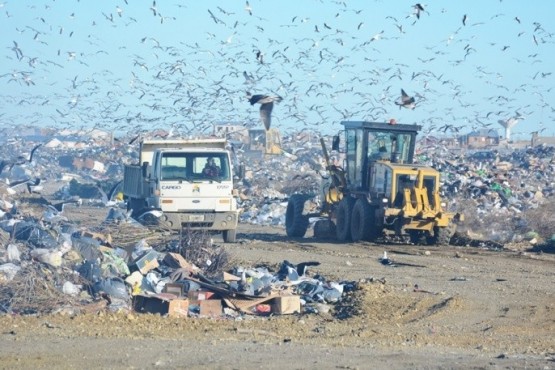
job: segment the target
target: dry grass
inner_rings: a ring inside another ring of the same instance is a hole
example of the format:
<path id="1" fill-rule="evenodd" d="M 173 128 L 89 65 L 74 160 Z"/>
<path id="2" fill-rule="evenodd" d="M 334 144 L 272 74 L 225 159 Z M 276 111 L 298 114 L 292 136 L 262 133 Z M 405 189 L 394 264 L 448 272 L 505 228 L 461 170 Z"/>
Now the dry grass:
<path id="1" fill-rule="evenodd" d="M 229 253 L 223 247 L 212 242 L 212 236 L 209 232 L 202 230 L 183 230 L 179 239 L 179 253 L 188 261 L 202 268 L 205 273 L 212 274 L 223 271 L 229 268 L 231 264 Z"/>
<path id="2" fill-rule="evenodd" d="M 69 281 L 75 284 L 84 284 L 83 279 L 78 275 L 67 269 L 59 269 L 55 270 L 39 263 L 33 263 L 26 266 L 21 269 L 12 281 L 0 283 L 0 312 L 6 312 L 20 314 L 38 314 L 49 313 L 60 307 L 67 305 L 78 305 L 78 298 L 73 297 L 62 292 L 62 287 L 65 282 Z"/>

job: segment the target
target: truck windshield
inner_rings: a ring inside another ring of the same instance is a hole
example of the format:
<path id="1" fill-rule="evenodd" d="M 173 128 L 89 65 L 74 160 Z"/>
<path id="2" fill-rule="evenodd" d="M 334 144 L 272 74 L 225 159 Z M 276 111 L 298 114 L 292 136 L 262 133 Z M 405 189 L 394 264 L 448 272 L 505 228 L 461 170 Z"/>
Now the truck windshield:
<path id="1" fill-rule="evenodd" d="M 231 179 L 230 163 L 227 153 L 217 152 L 213 153 L 207 152 L 198 153 L 166 152 L 162 154 L 160 172 L 160 176 L 161 180 L 172 181 L 170 180 L 200 181 L 204 180 L 227 181 Z"/>

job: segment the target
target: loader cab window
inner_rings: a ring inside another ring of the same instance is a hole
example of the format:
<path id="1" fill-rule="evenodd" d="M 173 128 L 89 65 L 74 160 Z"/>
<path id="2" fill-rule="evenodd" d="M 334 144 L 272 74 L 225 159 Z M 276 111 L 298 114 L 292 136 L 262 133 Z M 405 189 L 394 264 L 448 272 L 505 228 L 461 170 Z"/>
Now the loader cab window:
<path id="1" fill-rule="evenodd" d="M 398 133 L 400 134 L 391 135 L 392 143 L 392 151 L 393 149 L 392 157 L 392 161 L 398 163 L 408 163 L 412 160 L 409 158 L 410 150 L 411 138 L 412 138 L 411 134 L 404 134 Z"/>
<path id="2" fill-rule="evenodd" d="M 356 155 L 357 143 L 356 134 L 356 130 L 348 129 L 346 132 L 346 137 L 345 144 L 346 148 L 347 176 L 349 183 L 355 178 L 356 168 L 356 161 L 355 163 Z"/>
<path id="3" fill-rule="evenodd" d="M 364 161 L 363 142 L 364 134 L 362 130 L 353 130 L 349 129 L 346 133 L 346 154 L 348 181 L 349 185 L 355 188 L 362 188 L 362 182 Z"/>
<path id="4" fill-rule="evenodd" d="M 369 131 L 367 134 L 367 157 L 369 161 L 384 160 L 388 160 L 395 163 L 409 163 L 410 159 L 409 156 L 410 152 L 411 134 L 383 132 Z"/>

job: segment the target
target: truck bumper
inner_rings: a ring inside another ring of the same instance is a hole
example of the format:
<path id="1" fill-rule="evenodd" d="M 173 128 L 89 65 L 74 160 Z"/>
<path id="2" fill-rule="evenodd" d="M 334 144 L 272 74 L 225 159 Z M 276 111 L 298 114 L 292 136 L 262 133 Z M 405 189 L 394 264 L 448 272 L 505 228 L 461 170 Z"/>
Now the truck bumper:
<path id="1" fill-rule="evenodd" d="M 206 213 L 178 213 L 166 212 L 161 216 L 161 220 L 165 222 L 170 229 L 178 230 L 185 228 L 196 230 L 212 230 L 219 231 L 236 229 L 238 222 L 238 211 L 228 211 L 230 212 Z"/>

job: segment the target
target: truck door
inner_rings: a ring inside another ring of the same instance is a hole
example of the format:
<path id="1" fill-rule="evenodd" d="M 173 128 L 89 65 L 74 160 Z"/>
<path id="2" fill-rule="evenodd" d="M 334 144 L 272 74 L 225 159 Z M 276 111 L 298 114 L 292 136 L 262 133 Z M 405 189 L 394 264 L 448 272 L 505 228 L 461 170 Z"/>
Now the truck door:
<path id="1" fill-rule="evenodd" d="M 158 151 L 156 151 L 153 156 L 153 160 L 151 164 L 151 169 L 148 184 L 149 189 L 148 194 L 147 202 L 148 206 L 158 208 L 159 206 L 158 202 L 159 198 L 155 195 L 160 193 L 159 192 L 160 168 L 160 163 L 161 153 Z"/>

